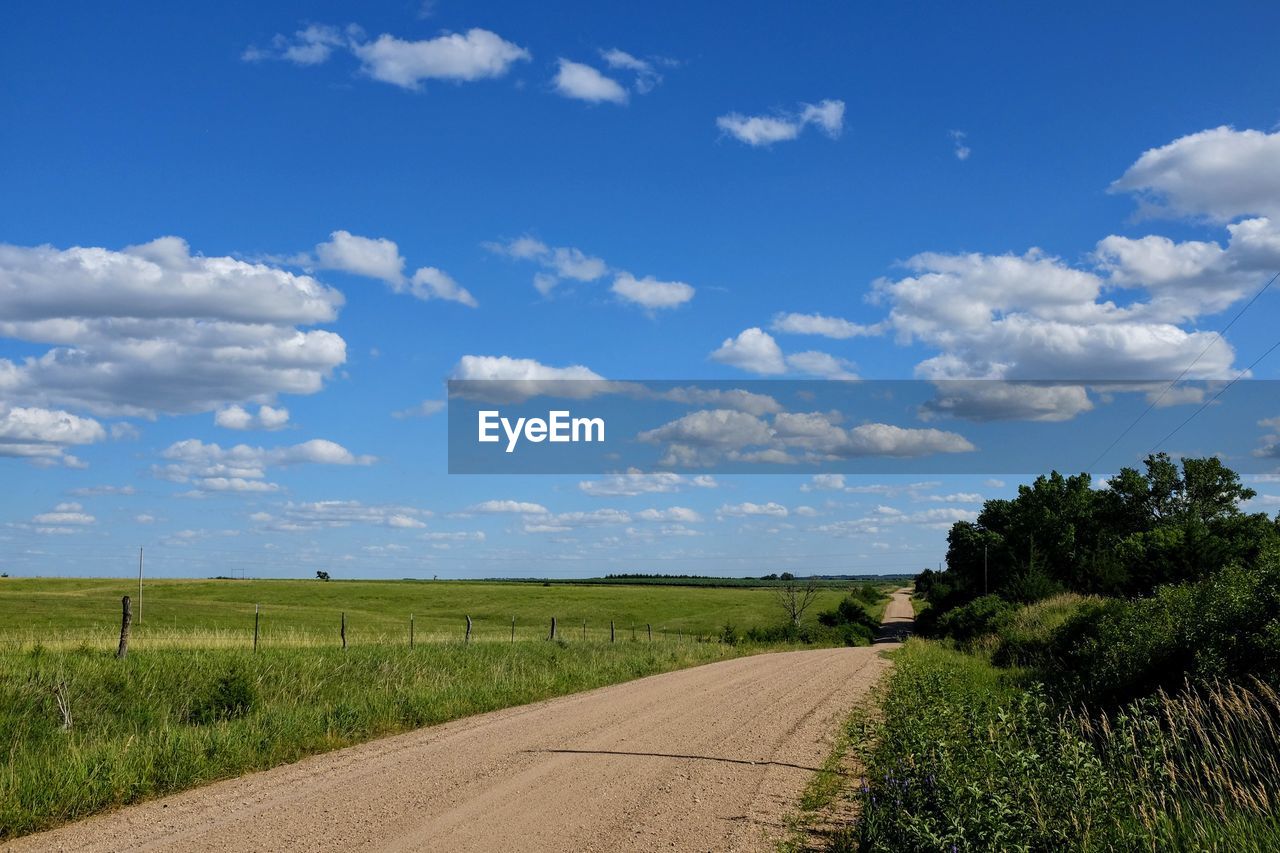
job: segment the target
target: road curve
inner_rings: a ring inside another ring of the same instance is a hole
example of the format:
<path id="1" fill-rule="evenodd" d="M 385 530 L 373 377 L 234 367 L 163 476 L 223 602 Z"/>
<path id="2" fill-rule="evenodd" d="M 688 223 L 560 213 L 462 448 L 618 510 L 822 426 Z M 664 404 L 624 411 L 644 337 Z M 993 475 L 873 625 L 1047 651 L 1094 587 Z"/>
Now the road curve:
<path id="1" fill-rule="evenodd" d="M 669 673 L 397 735 L 134 806 L 8 843 L 11 851 L 328 851 L 769 850 L 784 831 L 782 821 L 827 753 L 839 719 L 869 691 L 890 663 L 879 655 L 882 645 L 757 655 Z M 886 623 L 911 607 L 900 592 L 886 615 Z"/>

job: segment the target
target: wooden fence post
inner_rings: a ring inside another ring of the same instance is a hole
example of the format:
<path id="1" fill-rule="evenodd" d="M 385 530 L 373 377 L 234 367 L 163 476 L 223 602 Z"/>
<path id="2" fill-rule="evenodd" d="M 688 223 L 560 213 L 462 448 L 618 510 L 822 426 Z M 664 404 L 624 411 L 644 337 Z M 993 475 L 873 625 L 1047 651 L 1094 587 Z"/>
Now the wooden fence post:
<path id="1" fill-rule="evenodd" d="M 253 651 L 256 653 L 258 647 L 259 633 L 260 609 L 260 605 L 255 603 L 255 617 L 254 624 L 253 647 Z"/>
<path id="2" fill-rule="evenodd" d="M 588 620 L 584 619 L 582 629 L 582 638 L 584 642 L 587 640 L 587 621 Z"/>
<path id="3" fill-rule="evenodd" d="M 551 616 L 550 640 L 554 641 L 556 637 L 556 616 Z"/>
<path id="4" fill-rule="evenodd" d="M 414 649 L 414 615 L 411 613 L 409 623 L 409 647 Z"/>
<path id="5" fill-rule="evenodd" d="M 127 655 L 130 628 L 132 620 L 131 600 L 129 595 L 125 595 L 122 599 L 122 619 L 118 650 L 115 655 L 117 659 L 122 659 Z"/>
<path id="6" fill-rule="evenodd" d="M 515 641 L 516 627 L 516 618 L 513 614 L 511 626 L 511 642 L 514 643 Z"/>
<path id="7" fill-rule="evenodd" d="M 610 620 L 610 643 L 615 643 L 615 625 L 613 620 Z"/>
<path id="8" fill-rule="evenodd" d="M 469 615 L 464 618 L 466 618 L 466 629 L 465 633 L 464 642 L 469 643 L 471 638 L 472 628 L 472 621 Z"/>
<path id="9" fill-rule="evenodd" d="M 344 651 L 347 647 L 345 612 L 341 612 L 341 618 L 340 633 L 342 648 Z"/>
<path id="10" fill-rule="evenodd" d="M 651 644 L 652 640 L 652 630 L 651 623 L 646 623 L 647 630 L 648 634 L 648 640 Z"/>

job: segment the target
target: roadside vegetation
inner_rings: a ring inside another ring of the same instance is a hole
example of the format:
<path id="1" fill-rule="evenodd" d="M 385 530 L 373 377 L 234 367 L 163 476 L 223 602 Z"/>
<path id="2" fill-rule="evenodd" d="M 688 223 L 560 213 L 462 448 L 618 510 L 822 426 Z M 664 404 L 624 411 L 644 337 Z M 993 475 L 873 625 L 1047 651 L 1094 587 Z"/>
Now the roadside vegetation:
<path id="1" fill-rule="evenodd" d="M 832 849 L 877 851 L 1052 850 L 1166 850 L 1259 851 L 1280 849 L 1280 555 L 1280 520 L 1240 509 L 1254 493 L 1217 459 L 1184 459 L 1180 466 L 1161 453 L 1096 489 L 1087 475 L 1040 477 L 1011 500 L 988 501 L 975 523 L 960 522 L 951 529 L 946 572 L 924 571 L 915 583 L 923 603 L 916 631 L 933 639 L 913 639 L 899 651 L 874 723 L 859 740 L 865 775 L 853 793 L 861 818 L 829 839 Z"/>

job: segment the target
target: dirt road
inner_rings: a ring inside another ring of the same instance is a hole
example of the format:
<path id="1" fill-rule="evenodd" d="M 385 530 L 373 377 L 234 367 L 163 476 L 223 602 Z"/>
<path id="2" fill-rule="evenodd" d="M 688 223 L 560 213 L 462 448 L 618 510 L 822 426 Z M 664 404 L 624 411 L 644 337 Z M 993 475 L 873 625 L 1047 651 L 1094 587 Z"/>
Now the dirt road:
<path id="1" fill-rule="evenodd" d="M 170 851 L 467 851 L 768 850 L 783 831 L 782 821 L 829 750 L 838 722 L 888 668 L 879 646 L 758 655 L 647 678 L 553 700 L 477 716 L 372 742 L 132 807 L 10 843 L 5 850 Z M 897 593 L 885 621 L 911 614 L 909 601 Z"/>

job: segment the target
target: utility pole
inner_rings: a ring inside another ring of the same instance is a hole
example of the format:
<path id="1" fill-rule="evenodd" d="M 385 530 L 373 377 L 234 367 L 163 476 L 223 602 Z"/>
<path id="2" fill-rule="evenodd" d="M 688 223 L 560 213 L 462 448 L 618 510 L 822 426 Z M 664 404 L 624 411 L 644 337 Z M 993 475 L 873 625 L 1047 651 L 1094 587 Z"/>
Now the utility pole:
<path id="1" fill-rule="evenodd" d="M 143 607 L 143 548 L 140 547 L 139 552 L 138 596 L 137 607 L 137 622 L 141 625 L 142 619 Z"/>
<path id="2" fill-rule="evenodd" d="M 988 594 L 988 543 L 984 543 L 984 595 Z"/>

